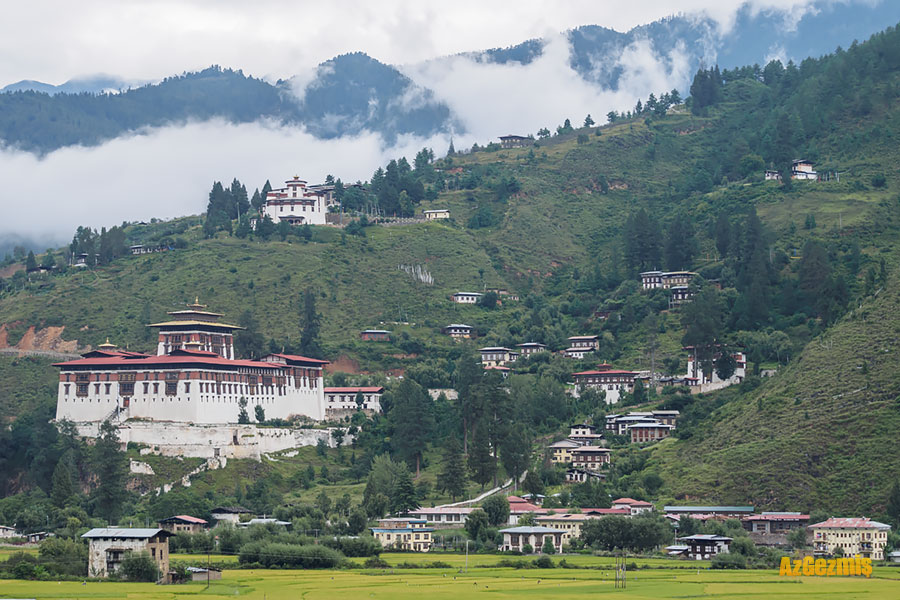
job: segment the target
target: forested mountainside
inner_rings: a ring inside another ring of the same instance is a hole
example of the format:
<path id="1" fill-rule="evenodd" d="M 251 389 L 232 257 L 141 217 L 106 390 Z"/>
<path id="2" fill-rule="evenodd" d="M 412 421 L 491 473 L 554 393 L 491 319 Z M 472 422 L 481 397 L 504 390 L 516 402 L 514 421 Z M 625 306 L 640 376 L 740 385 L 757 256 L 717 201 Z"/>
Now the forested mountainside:
<path id="1" fill-rule="evenodd" d="M 898 189 L 896 137 L 900 134 L 900 32 L 893 27 L 863 44 L 798 65 L 699 70 L 686 105 L 666 94 L 646 99 L 607 126 L 563 124 L 528 147 L 506 151 L 493 144 L 434 160 L 427 150 L 378 170 L 367 185 L 342 191 L 344 210 L 407 214 L 427 208 L 450 208 L 450 222 L 373 224 L 360 219 L 344 229 L 325 227 L 248 230 L 246 187 L 212 188 L 210 210 L 227 216 L 205 228 L 197 217 L 101 232 L 81 229 L 68 252 L 98 252 L 101 263 L 93 268 L 5 278 L 0 307 L 3 339 L 11 346 L 53 326 L 58 338 L 93 347 L 107 338 L 136 350 L 153 348 L 145 325 L 196 297 L 248 328 L 239 341 L 242 354 L 254 357 L 269 349 L 313 350 L 338 363 L 344 381 L 378 380 L 387 369 L 398 369 L 421 387 L 449 387 L 473 376 L 459 373 L 478 346 L 539 341 L 558 351 L 572 334 L 598 334 L 602 347 L 591 359 L 576 361 L 549 354 L 520 363 L 509 381 L 512 396 L 496 395 L 499 379 L 475 388 L 483 399 L 512 398 L 506 425 L 530 439 L 549 437 L 572 418 L 601 419 L 606 409 L 597 401 L 566 402 L 561 390 L 572 372 L 604 360 L 622 368 L 649 369 L 651 354 L 662 374 L 684 373 L 683 343 L 723 343 L 747 349 L 751 376 L 743 385 L 705 396 L 625 397 L 625 402 L 674 406 L 686 412 L 678 437 L 648 450 L 620 449 L 609 488 L 634 497 L 745 501 L 780 509 L 882 512 L 898 459 L 890 452 L 896 421 L 896 356 Z M 52 398 L 34 407 L 5 379 L 3 409 L 18 417 L 0 441 L 23 449 L 51 412 Z M 691 269 L 700 274 L 693 303 L 670 310 L 666 291 L 642 292 L 636 274 L 654 268 Z M 358 450 L 369 457 L 386 450 L 405 460 L 413 459 L 398 432 L 403 421 L 389 413 L 365 430 Z M 424 456 L 460 437 L 464 403 L 436 403 L 433 436 L 424 442 Z M 46 483 L 52 457 L 17 453 L 9 467 L 11 492 Z M 521 296 L 466 306 L 450 303 L 452 292 L 503 288 Z M 814 162 L 820 181 L 790 181 L 791 160 L 801 157 Z M 480 338 L 458 344 L 440 333 L 449 322 L 474 325 Z M 135 257 L 121 254 L 128 242 L 163 243 L 170 251 Z M 368 326 L 389 329 L 394 339 L 386 344 L 359 341 L 358 332 Z M 322 319 L 318 336 L 311 336 L 309 297 Z M 766 168 L 782 172 L 782 181 L 763 180 Z M 754 374 L 775 368 L 776 376 L 762 381 Z"/>

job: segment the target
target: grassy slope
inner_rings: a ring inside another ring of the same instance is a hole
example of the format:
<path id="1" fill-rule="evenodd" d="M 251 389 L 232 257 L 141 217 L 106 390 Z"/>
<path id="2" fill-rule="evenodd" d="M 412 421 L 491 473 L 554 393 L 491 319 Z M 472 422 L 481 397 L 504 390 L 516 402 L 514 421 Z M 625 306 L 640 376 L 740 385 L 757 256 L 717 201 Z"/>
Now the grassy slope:
<path id="1" fill-rule="evenodd" d="M 815 339 L 778 377 L 768 380 L 753 392 L 723 406 L 707 418 L 703 433 L 688 440 L 670 440 L 654 449 L 650 467 L 658 469 L 666 482 L 666 491 L 682 499 L 699 499 L 803 510 L 858 511 L 864 514 L 882 513 L 890 486 L 900 469 L 900 456 L 894 451 L 896 432 L 900 430 L 900 380 L 897 376 L 900 345 L 900 285 L 895 278 L 875 299 L 866 302 L 823 335 Z"/>

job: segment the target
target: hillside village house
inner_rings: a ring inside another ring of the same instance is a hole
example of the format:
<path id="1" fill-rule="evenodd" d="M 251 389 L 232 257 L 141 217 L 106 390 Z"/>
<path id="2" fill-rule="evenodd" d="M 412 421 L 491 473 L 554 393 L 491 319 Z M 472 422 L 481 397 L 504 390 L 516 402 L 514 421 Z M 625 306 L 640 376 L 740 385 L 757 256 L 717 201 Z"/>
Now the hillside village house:
<path id="1" fill-rule="evenodd" d="M 763 534 L 785 534 L 795 529 L 806 526 L 809 520 L 809 515 L 796 512 L 763 512 L 758 515 L 751 515 L 746 517 L 741 521 L 744 528 L 752 533 Z"/>
<path id="2" fill-rule="evenodd" d="M 568 338 L 568 347 L 562 352 L 565 357 L 582 360 L 586 355 L 599 350 L 599 336 L 593 335 L 587 336 L 573 336 Z"/>
<path id="3" fill-rule="evenodd" d="M 612 501 L 612 508 L 617 509 L 624 509 L 628 510 L 630 515 L 633 516 L 653 511 L 653 505 L 649 502 L 636 500 L 631 498 L 620 498 Z"/>
<path id="4" fill-rule="evenodd" d="M 571 467 L 566 470 L 566 483 L 583 483 L 587 481 L 602 481 L 606 479 L 606 475 L 601 473 L 596 472 L 585 469 Z"/>
<path id="5" fill-rule="evenodd" d="M 521 343 L 516 346 L 521 354 L 522 357 L 525 358 L 532 356 L 531 355 L 546 351 L 547 350 L 547 346 L 543 344 L 535 342 L 527 342 L 525 343 Z"/>
<path id="6" fill-rule="evenodd" d="M 767 181 L 780 181 L 781 179 L 780 173 L 776 170 L 765 170 L 764 175 L 764 179 Z"/>
<path id="7" fill-rule="evenodd" d="M 596 426 L 585 423 L 571 425 L 568 439 L 579 443 L 583 445 L 599 445 L 603 438 L 602 434 L 596 431 Z"/>
<path id="8" fill-rule="evenodd" d="M 811 161 L 803 159 L 792 160 L 791 180 L 809 180 L 814 181 L 818 180 L 818 173 L 814 170 L 814 165 Z"/>
<path id="9" fill-rule="evenodd" d="M 125 557 L 132 552 L 140 553 L 146 552 L 156 564 L 162 577 L 166 577 L 169 570 L 169 547 L 168 538 L 173 534 L 163 529 L 155 528 L 95 528 L 80 536 L 89 541 L 88 574 L 92 577 L 107 577 L 118 570 Z"/>
<path id="10" fill-rule="evenodd" d="M 856 518 L 836 518 L 832 517 L 823 522 L 818 523 L 808 526 L 813 533 L 813 547 L 816 555 L 834 555 L 838 549 L 842 550 L 844 556 L 853 556 L 857 555 L 879 561 L 884 559 L 884 549 L 891 526 L 864 517 Z"/>
<path id="11" fill-rule="evenodd" d="M 432 210 L 424 210 L 424 216 L 426 220 L 442 220 L 450 218 L 450 213 L 449 209 L 436 209 Z"/>
<path id="12" fill-rule="evenodd" d="M 474 327 L 464 324 L 450 324 L 443 329 L 444 333 L 454 339 L 470 339 L 474 336 Z"/>
<path id="13" fill-rule="evenodd" d="M 509 375 L 511 371 L 510 367 L 500 366 L 489 366 L 491 365 L 483 367 L 485 371 L 497 371 L 505 380 Z"/>
<path id="14" fill-rule="evenodd" d="M 666 505 L 663 510 L 667 517 L 672 516 L 677 520 L 680 516 L 685 515 L 694 518 L 698 515 L 710 515 L 728 518 L 736 518 L 740 519 L 754 513 L 754 506 L 684 506 Z"/>
<path id="15" fill-rule="evenodd" d="M 641 443 L 652 442 L 666 438 L 670 435 L 673 426 L 657 422 L 651 423 L 635 423 L 627 427 L 631 439 L 631 443 Z"/>
<path id="16" fill-rule="evenodd" d="M 594 446 L 582 446 L 571 451 L 571 465 L 576 468 L 582 468 L 595 471 L 610 463 L 611 450 L 607 448 L 603 448 Z"/>
<path id="17" fill-rule="evenodd" d="M 477 292 L 457 292 L 451 295 L 451 299 L 454 303 L 465 304 L 476 304 L 484 294 Z"/>
<path id="18" fill-rule="evenodd" d="M 655 423 L 669 425 L 674 429 L 680 412 L 676 410 L 654 410 L 656 411 L 637 412 L 633 411 L 624 415 L 612 414 L 606 416 L 605 429 L 617 435 L 626 435 L 630 426 L 640 424 L 651 424 Z"/>
<path id="19" fill-rule="evenodd" d="M 531 546 L 534 553 L 541 553 L 545 541 L 549 540 L 553 545 L 557 553 L 562 552 L 562 537 L 565 532 L 551 527 L 537 526 L 521 526 L 499 530 L 503 537 L 503 542 L 500 549 L 504 551 L 517 551 L 522 552 L 526 545 Z"/>
<path id="20" fill-rule="evenodd" d="M 269 216 L 276 224 L 283 220 L 293 225 L 307 224 L 316 225 L 325 225 L 328 206 L 327 193 L 321 190 L 316 190 L 307 187 L 307 182 L 296 176 L 286 181 L 284 187 L 273 189 L 267 193 L 264 204 L 261 208 L 262 217 Z"/>
<path id="21" fill-rule="evenodd" d="M 320 421 L 326 416 L 321 372 L 328 361 L 286 354 L 270 354 L 259 360 L 234 360 L 232 332 L 237 327 L 218 323 L 219 314 L 205 311 L 205 306 L 195 303 L 186 311 L 173 311 L 174 320 L 150 326 L 160 328 L 158 354 L 154 356 L 107 347 L 86 353 L 80 359 L 54 364 L 60 369 L 56 418 L 82 422 L 101 422 L 110 418 L 212 424 L 233 423 L 237 421 L 239 399 L 245 398 L 250 406 L 261 405 L 269 418 L 286 418 L 300 414 Z"/>
<path id="22" fill-rule="evenodd" d="M 228 523 L 235 525 L 240 522 L 241 515 L 250 515 L 253 513 L 245 508 L 237 506 L 233 506 L 231 507 L 216 507 L 211 512 L 211 516 L 217 525 L 223 523 Z"/>
<path id="23" fill-rule="evenodd" d="M 14 527 L 4 526 L 0 525 L 0 539 L 6 539 L 16 537 L 20 537 Z"/>
<path id="24" fill-rule="evenodd" d="M 381 405 L 380 401 L 384 391 L 382 386 L 349 386 L 347 387 L 324 387 L 325 401 L 325 412 L 327 418 L 338 418 L 352 414 L 361 409 L 367 414 L 381 413 Z M 361 405 L 357 404 L 358 400 L 362 401 Z"/>
<path id="25" fill-rule="evenodd" d="M 187 515 L 178 515 L 158 521 L 158 527 L 167 531 L 172 534 L 185 533 L 198 533 L 206 529 L 209 523 L 205 520 Z"/>
<path id="26" fill-rule="evenodd" d="M 498 301 L 501 305 L 505 301 L 519 302 L 520 298 L 518 294 L 510 292 L 509 290 L 500 288 L 489 288 L 485 291 L 495 293 L 498 297 Z"/>
<path id="27" fill-rule="evenodd" d="M 409 516 L 418 519 L 424 519 L 429 526 L 442 527 L 458 527 L 464 525 L 468 517 L 476 508 L 472 507 L 446 506 L 440 506 L 442 507 L 422 508 L 410 511 Z"/>
<path id="28" fill-rule="evenodd" d="M 481 357 L 481 364 L 485 367 L 498 367 L 513 363 L 518 359 L 519 353 L 504 347 L 486 347 L 480 349 Z"/>
<path id="29" fill-rule="evenodd" d="M 500 137 L 501 148 L 506 149 L 521 148 L 529 146 L 534 143 L 534 139 L 530 137 L 517 135 L 506 135 Z"/>
<path id="30" fill-rule="evenodd" d="M 704 392 L 719 389 L 742 382 L 746 376 L 746 371 L 747 361 L 745 353 L 741 351 L 732 351 L 731 354 L 736 363 L 734 372 L 731 377 L 724 381 L 720 379 L 714 368 L 710 374 L 705 372 L 701 363 L 698 359 L 696 347 L 688 346 L 683 348 L 688 351 L 689 355 L 687 363 L 687 372 L 684 378 L 696 381 L 699 387 L 699 391 Z M 719 357 L 715 355 L 714 360 Z"/>
<path id="31" fill-rule="evenodd" d="M 372 329 L 368 329 L 360 332 L 360 339 L 364 341 L 385 341 L 389 342 L 391 339 L 391 332 L 386 330 Z"/>
<path id="32" fill-rule="evenodd" d="M 605 403 L 609 405 L 618 403 L 622 393 L 629 393 L 633 392 L 635 379 L 639 373 L 629 371 L 613 369 L 608 365 L 602 363 L 597 369 L 573 373 L 576 394 L 588 389 L 602 390 L 605 394 Z"/>
<path id="33" fill-rule="evenodd" d="M 732 538 L 713 534 L 698 534 L 680 538 L 677 540 L 688 547 L 686 554 L 691 560 L 706 560 L 711 559 L 718 554 L 728 553 Z"/>
<path id="34" fill-rule="evenodd" d="M 379 526 L 371 529 L 374 537 L 381 543 L 382 547 L 408 551 L 427 552 L 431 549 L 433 528 L 427 526 L 426 519 L 407 518 L 391 518 L 379 520 Z"/>
<path id="35" fill-rule="evenodd" d="M 672 271 L 668 272 L 660 271 L 648 271 L 640 273 L 642 284 L 642 289 L 646 290 L 653 289 L 669 289 L 677 287 L 687 287 L 698 273 L 687 271 Z"/>
<path id="36" fill-rule="evenodd" d="M 570 464 L 572 461 L 572 452 L 583 445 L 579 443 L 568 439 L 555 442 L 549 445 L 548 449 L 550 452 L 550 461 L 554 464 Z"/>

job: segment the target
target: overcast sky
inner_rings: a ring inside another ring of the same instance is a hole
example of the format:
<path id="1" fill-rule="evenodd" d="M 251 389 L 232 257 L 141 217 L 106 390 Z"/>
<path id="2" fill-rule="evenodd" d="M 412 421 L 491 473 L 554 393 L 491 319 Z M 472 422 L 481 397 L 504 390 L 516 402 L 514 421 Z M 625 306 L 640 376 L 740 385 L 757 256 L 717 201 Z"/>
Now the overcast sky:
<path id="1" fill-rule="evenodd" d="M 216 64 L 234 68 L 259 77 L 288 78 L 340 53 L 361 50 L 384 62 L 395 64 L 412 63 L 443 55 L 465 51 L 506 46 L 585 24 L 598 24 L 622 31 L 677 12 L 704 12 L 728 27 L 742 0 L 316 0 L 32 0 L 7 4 L 0 26 L 0 85 L 31 78 L 56 85 L 79 75 L 102 73 L 130 79 L 155 79 Z M 800 15 L 812 4 L 812 0 L 749 0 L 756 11 L 775 7 Z"/>
<path id="2" fill-rule="evenodd" d="M 568 40 L 560 32 L 579 25 L 598 24 L 622 31 L 676 13 L 704 13 L 729 28 L 742 0 L 450 0 L 356 0 L 297 1 L 279 0 L 32 0 L 4 7 L 4 19 L 0 20 L 0 85 L 28 78 L 58 84 L 73 77 L 103 73 L 131 80 L 152 80 L 217 64 L 271 80 L 294 77 L 295 84 L 310 80 L 316 65 L 340 53 L 360 50 L 382 61 L 396 65 L 447 104 L 467 132 L 454 138 L 457 149 L 485 143 L 504 133 L 532 133 L 545 126 L 552 129 L 567 117 L 578 123 L 590 112 L 601 123 L 609 109 L 625 110 L 650 93 L 685 87 L 692 73 L 684 48 L 676 47 L 664 61 L 654 54 L 646 40 L 635 40 L 616 60 L 624 73 L 617 90 L 601 90 L 587 83 L 570 65 Z M 97 228 L 129 221 L 202 213 L 212 181 L 239 178 L 252 190 L 270 179 L 274 185 L 295 174 L 316 183 L 330 173 L 347 181 L 366 180 L 378 166 L 427 146 L 442 157 L 450 141 L 446 135 L 427 139 L 407 137 L 388 147 L 380 137 L 369 132 L 334 140 L 317 140 L 298 127 L 261 122 L 238 126 L 215 120 L 203 123 L 174 124 L 127 135 L 95 147 L 65 147 L 41 158 L 11 149 L 0 149 L 0 208 L 5 208 L 0 235 L 16 233 L 64 242 L 79 224 Z M 549 41 L 542 55 L 530 64 L 484 64 L 462 56 L 431 60 L 461 52 L 512 45 L 537 36 Z M 753 10 L 781 10 L 788 28 L 812 8 L 812 0 L 750 0 Z M 37 195 L 41 202 L 22 202 Z M 155 183 L 134 186 L 135 181 Z"/>

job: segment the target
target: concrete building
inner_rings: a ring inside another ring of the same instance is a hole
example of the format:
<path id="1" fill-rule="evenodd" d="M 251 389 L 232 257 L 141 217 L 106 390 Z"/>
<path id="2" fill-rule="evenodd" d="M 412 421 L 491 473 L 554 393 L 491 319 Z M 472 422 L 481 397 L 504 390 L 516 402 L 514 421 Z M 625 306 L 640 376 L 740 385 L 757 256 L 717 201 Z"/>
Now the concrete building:
<path id="1" fill-rule="evenodd" d="M 597 471 L 610 463 L 611 449 L 592 446 L 582 446 L 571 451 L 571 465 L 576 468 L 581 468 L 593 471 Z"/>
<path id="2" fill-rule="evenodd" d="M 682 506 L 666 505 L 663 509 L 667 516 L 671 515 L 677 517 L 684 515 L 691 517 L 702 514 L 730 518 L 737 518 L 739 519 L 754 513 L 754 506 Z"/>
<path id="3" fill-rule="evenodd" d="M 853 556 L 857 555 L 879 561 L 884 559 L 884 550 L 891 526 L 864 517 L 854 518 L 836 518 L 832 517 L 825 521 L 808 526 L 813 533 L 813 547 L 816 555 L 833 555 L 840 549 L 844 556 Z"/>
<path id="4" fill-rule="evenodd" d="M 166 578 L 169 571 L 169 547 L 168 538 L 173 534 L 163 529 L 155 528 L 95 528 L 82 535 L 89 542 L 88 574 L 92 577 L 107 577 L 118 570 L 125 557 L 130 553 L 147 553 L 156 563 L 159 569 L 161 579 Z"/>
<path id="5" fill-rule="evenodd" d="M 424 519 L 429 526 L 440 527 L 460 527 L 464 525 L 469 515 L 476 509 L 472 507 L 450 506 L 440 506 L 442 507 L 424 508 L 420 508 L 409 512 L 409 516 L 419 519 Z"/>
<path id="6" fill-rule="evenodd" d="M 519 358 L 519 353 L 508 348 L 502 347 L 485 347 L 480 349 L 482 367 L 498 367 L 507 365 L 515 362 Z"/>
<path id="7" fill-rule="evenodd" d="M 400 550 L 423 552 L 427 552 L 431 549 L 433 528 L 428 527 L 425 519 L 407 518 L 392 518 L 379 520 L 379 526 L 371 529 L 374 537 L 381 543 L 382 547 Z"/>
<path id="8" fill-rule="evenodd" d="M 4 526 L 0 525 L 0 539 L 7 539 L 16 537 L 20 537 L 14 527 Z"/>
<path id="9" fill-rule="evenodd" d="M 596 426 L 585 423 L 571 425 L 568 439 L 586 446 L 599 445 L 603 438 L 602 432 L 598 434 Z"/>
<path id="10" fill-rule="evenodd" d="M 470 339 L 474 337 L 474 327 L 464 324 L 450 324 L 443 329 L 444 333 L 454 339 Z"/>
<path id="11" fill-rule="evenodd" d="M 520 526 L 499 530 L 503 536 L 503 542 L 499 550 L 506 551 L 516 551 L 523 552 L 526 545 L 531 546 L 533 553 L 542 553 L 545 542 L 549 540 L 554 545 L 557 554 L 562 552 L 562 538 L 565 532 L 551 527 L 539 526 Z"/>
<path id="12" fill-rule="evenodd" d="M 391 339 L 391 332 L 386 330 L 372 329 L 368 329 L 360 332 L 360 339 L 364 341 L 385 341 L 389 342 Z"/>
<path id="13" fill-rule="evenodd" d="M 524 359 L 538 353 L 547 351 L 547 346 L 543 344 L 535 342 L 527 342 L 525 343 L 518 344 L 516 346 Z"/>
<path id="14" fill-rule="evenodd" d="M 185 533 L 199 533 L 208 527 L 208 521 L 187 515 L 178 515 L 158 521 L 158 527 L 167 531 L 172 534 Z"/>
<path id="15" fill-rule="evenodd" d="M 814 170 L 814 165 L 811 161 L 803 159 L 792 160 L 791 180 L 805 180 L 814 181 L 818 180 L 818 173 Z"/>
<path id="16" fill-rule="evenodd" d="M 674 426 L 661 423 L 654 420 L 654 422 L 649 422 L 635 423 L 627 427 L 627 431 L 631 439 L 631 443 L 641 443 L 654 442 L 668 437 L 674 428 Z"/>
<path id="17" fill-rule="evenodd" d="M 548 447 L 551 462 L 555 464 L 570 464 L 572 461 L 572 452 L 577 449 L 583 447 L 580 443 L 567 439 L 551 443 Z"/>
<path id="18" fill-rule="evenodd" d="M 587 481 L 604 481 L 607 475 L 585 469 L 571 467 L 566 470 L 566 483 L 583 483 Z"/>
<path id="19" fill-rule="evenodd" d="M 751 515 L 743 518 L 742 523 L 745 529 L 751 532 L 751 534 L 785 534 L 791 531 L 807 525 L 809 520 L 809 515 L 796 512 L 763 512 L 758 515 Z"/>
<path id="20" fill-rule="evenodd" d="M 476 304 L 484 294 L 476 292 L 457 292 L 451 295 L 451 299 L 454 303 L 465 304 Z"/>
<path id="21" fill-rule="evenodd" d="M 712 391 L 742 382 L 746 376 L 747 359 L 745 352 L 738 350 L 729 351 L 735 362 L 735 371 L 728 379 L 723 380 L 719 377 L 714 368 L 709 373 L 705 372 L 702 363 L 699 359 L 697 349 L 691 345 L 683 348 L 688 351 L 687 371 L 685 378 L 696 382 L 700 392 Z M 717 361 L 721 352 L 712 358 Z"/>
<path id="22" fill-rule="evenodd" d="M 568 338 L 568 347 L 562 352 L 565 357 L 576 359 L 582 359 L 587 355 L 599 349 L 599 336 L 593 335 L 588 335 L 584 336 L 573 336 Z"/>
<path id="23" fill-rule="evenodd" d="M 636 500 L 631 498 L 620 498 L 612 501 L 612 508 L 628 510 L 630 515 L 633 516 L 653 511 L 653 505 L 649 502 Z"/>
<path id="24" fill-rule="evenodd" d="M 250 515 L 253 513 L 245 508 L 237 506 L 232 506 L 230 507 L 220 507 L 214 508 L 211 512 L 211 516 L 217 525 L 221 523 L 231 523 L 233 526 L 240 522 L 241 515 Z"/>
<path id="25" fill-rule="evenodd" d="M 517 135 L 507 135 L 499 137 L 502 149 L 522 148 L 530 146 L 534 143 L 534 139 L 530 137 Z"/>
<path id="26" fill-rule="evenodd" d="M 605 396 L 604 400 L 607 405 L 617 404 L 623 393 L 631 393 L 634 389 L 634 383 L 639 373 L 630 371 L 613 369 L 606 363 L 599 365 L 597 369 L 573 373 L 576 393 L 580 393 L 587 389 L 593 389 L 604 392 Z"/>

